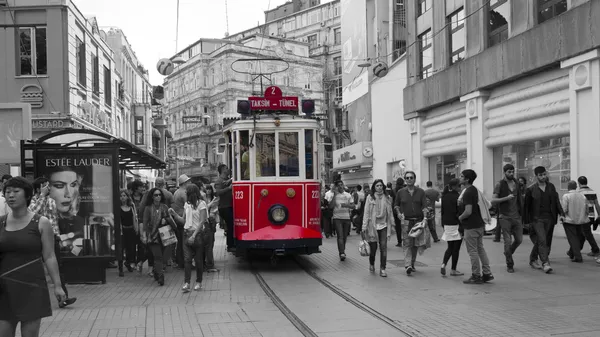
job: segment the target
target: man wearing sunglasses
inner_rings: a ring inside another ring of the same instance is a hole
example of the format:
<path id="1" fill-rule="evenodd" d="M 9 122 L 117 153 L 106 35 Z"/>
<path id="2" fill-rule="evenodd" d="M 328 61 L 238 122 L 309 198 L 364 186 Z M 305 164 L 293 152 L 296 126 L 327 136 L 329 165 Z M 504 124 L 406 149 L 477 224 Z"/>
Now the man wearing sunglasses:
<path id="1" fill-rule="evenodd" d="M 415 245 L 415 238 L 410 237 L 408 234 L 414 225 L 422 221 L 427 214 L 427 198 L 424 190 L 415 186 L 416 178 L 416 173 L 412 171 L 407 171 L 404 176 L 406 187 L 398 190 L 394 204 L 394 210 L 401 222 L 403 244 L 402 244 L 405 256 L 405 269 L 408 276 L 415 270 L 415 264 L 418 250 L 418 246 Z"/>

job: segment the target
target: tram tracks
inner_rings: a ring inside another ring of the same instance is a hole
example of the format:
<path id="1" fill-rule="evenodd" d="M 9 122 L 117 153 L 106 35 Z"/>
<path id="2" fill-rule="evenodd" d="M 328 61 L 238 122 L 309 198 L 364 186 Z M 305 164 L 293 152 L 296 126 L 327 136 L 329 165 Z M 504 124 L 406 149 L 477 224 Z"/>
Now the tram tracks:
<path id="1" fill-rule="evenodd" d="M 413 335 L 405 330 L 396 321 L 364 303 L 333 284 L 320 276 L 309 268 L 304 260 L 298 257 L 294 257 L 293 260 L 299 266 L 302 271 L 330 291 L 342 299 L 356 308 L 368 314 L 375 319 L 400 333 L 404 336 L 413 337 Z M 280 311 L 296 328 L 303 336 L 310 337 L 318 336 L 318 334 L 314 331 L 287 306 L 269 285 L 258 270 L 253 266 L 251 270 L 257 280 L 258 283 L 265 293 L 273 302 Z"/>

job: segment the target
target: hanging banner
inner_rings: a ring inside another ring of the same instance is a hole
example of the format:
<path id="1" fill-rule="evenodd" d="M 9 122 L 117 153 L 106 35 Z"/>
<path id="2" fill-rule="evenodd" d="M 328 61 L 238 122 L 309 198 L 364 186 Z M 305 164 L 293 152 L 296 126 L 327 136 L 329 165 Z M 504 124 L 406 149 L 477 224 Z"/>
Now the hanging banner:
<path id="1" fill-rule="evenodd" d="M 61 241 L 60 246 L 61 254 L 65 256 L 106 256 L 115 254 L 114 220 L 114 190 L 113 181 L 118 180 L 113 175 L 113 165 L 117 165 L 114 153 L 108 151 L 85 149 L 71 149 L 64 151 L 37 151 L 36 164 L 37 177 L 46 177 L 49 181 L 49 197 L 55 201 L 56 207 L 55 213 Z"/>

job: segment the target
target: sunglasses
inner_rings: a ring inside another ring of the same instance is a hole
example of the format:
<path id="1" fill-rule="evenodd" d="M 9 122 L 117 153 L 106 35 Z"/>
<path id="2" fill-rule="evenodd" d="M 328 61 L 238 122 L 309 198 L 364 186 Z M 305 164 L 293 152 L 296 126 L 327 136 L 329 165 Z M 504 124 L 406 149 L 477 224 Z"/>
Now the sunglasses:
<path id="1" fill-rule="evenodd" d="M 163 195 L 159 194 L 155 194 L 152 196 L 156 197 L 160 197 Z"/>
<path id="2" fill-rule="evenodd" d="M 415 178 L 411 176 L 407 176 L 409 177 L 406 177 L 403 179 L 408 180 L 414 180 Z"/>

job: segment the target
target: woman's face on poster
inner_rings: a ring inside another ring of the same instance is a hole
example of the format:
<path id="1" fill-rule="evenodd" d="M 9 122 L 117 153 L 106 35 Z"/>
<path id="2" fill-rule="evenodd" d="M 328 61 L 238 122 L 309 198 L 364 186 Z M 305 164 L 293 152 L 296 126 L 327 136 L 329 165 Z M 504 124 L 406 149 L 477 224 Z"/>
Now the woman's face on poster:
<path id="1" fill-rule="evenodd" d="M 66 213 L 72 210 L 74 205 L 78 199 L 79 195 L 79 189 L 82 178 L 72 171 L 63 171 L 61 172 L 57 172 L 52 174 L 49 179 L 50 189 L 49 196 L 55 200 L 58 212 L 62 213 Z"/>

